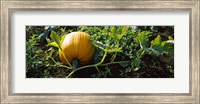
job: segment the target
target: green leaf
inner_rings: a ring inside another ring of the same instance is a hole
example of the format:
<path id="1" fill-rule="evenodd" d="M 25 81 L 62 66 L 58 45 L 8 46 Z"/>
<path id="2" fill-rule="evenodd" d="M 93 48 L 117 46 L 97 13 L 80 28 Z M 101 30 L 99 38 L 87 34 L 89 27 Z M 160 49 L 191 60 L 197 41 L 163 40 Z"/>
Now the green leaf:
<path id="1" fill-rule="evenodd" d="M 174 42 L 173 38 L 169 36 L 168 38 L 171 40 L 163 41 L 162 42 L 161 37 L 159 34 L 151 43 L 151 45 L 149 53 L 157 54 L 158 55 L 164 53 L 173 53 L 173 49 L 174 51 L 173 46 Z"/>
<path id="2" fill-rule="evenodd" d="M 146 46 L 149 40 L 149 35 L 150 37 L 151 32 L 145 31 L 141 32 L 140 31 L 134 39 L 136 43 L 140 44 L 140 46 L 142 49 L 146 48 Z"/>
<path id="3" fill-rule="evenodd" d="M 111 36 L 115 41 L 116 39 L 116 34 L 117 32 L 115 26 L 112 26 L 111 29 Z"/>
<path id="4" fill-rule="evenodd" d="M 162 53 L 163 53 L 163 48 L 165 44 L 165 43 L 162 42 L 161 37 L 159 34 L 155 39 L 151 41 L 151 48 L 150 49 L 152 53 L 158 55 Z"/>
<path id="5" fill-rule="evenodd" d="M 153 45 L 155 46 L 151 47 L 151 51 L 156 54 L 158 55 L 162 53 L 163 53 L 163 47 L 160 45 Z"/>
<path id="6" fill-rule="evenodd" d="M 61 37 L 60 45 L 62 45 L 63 42 L 67 34 L 65 34 L 62 36 Z"/>
<path id="7" fill-rule="evenodd" d="M 122 47 L 118 47 L 120 48 L 112 49 L 105 49 L 103 50 L 109 53 L 118 52 L 122 52 Z"/>
<path id="8" fill-rule="evenodd" d="M 161 36 L 159 35 L 152 41 L 151 42 L 151 46 L 154 46 L 162 44 L 161 43 Z"/>
<path id="9" fill-rule="evenodd" d="M 56 42 L 59 48 L 61 47 L 60 44 L 60 36 L 54 31 L 52 31 L 50 36 L 52 40 Z"/>
<path id="10" fill-rule="evenodd" d="M 168 36 L 169 41 L 170 40 L 175 40 L 170 36 Z"/>
<path id="11" fill-rule="evenodd" d="M 166 42 L 162 42 L 161 45 L 163 48 L 165 46 Z"/>
<path id="12" fill-rule="evenodd" d="M 117 37 L 118 41 L 119 40 L 123 37 L 124 34 L 118 34 Z"/>
<path id="13" fill-rule="evenodd" d="M 52 42 L 48 44 L 51 45 L 51 46 L 59 48 L 58 44 L 56 42 Z"/>
<path id="14" fill-rule="evenodd" d="M 173 44 L 168 43 L 164 43 L 166 44 L 163 46 L 163 51 L 169 53 L 173 53 L 174 52 L 174 48 Z"/>
<path id="15" fill-rule="evenodd" d="M 174 52 L 174 40 L 166 40 L 168 41 L 164 41 L 160 44 L 163 46 L 163 52 L 172 53 Z"/>
<path id="16" fill-rule="evenodd" d="M 135 70 L 133 69 L 138 68 L 139 68 L 141 63 L 141 59 L 139 58 L 135 58 L 131 63 L 131 69 Z"/>
<path id="17" fill-rule="evenodd" d="M 46 38 L 47 43 L 50 43 L 52 41 L 48 38 Z"/>
<path id="18" fill-rule="evenodd" d="M 126 33 L 128 29 L 128 27 L 126 26 L 119 26 L 117 30 L 118 35 L 117 33 L 117 39 L 120 40 Z"/>

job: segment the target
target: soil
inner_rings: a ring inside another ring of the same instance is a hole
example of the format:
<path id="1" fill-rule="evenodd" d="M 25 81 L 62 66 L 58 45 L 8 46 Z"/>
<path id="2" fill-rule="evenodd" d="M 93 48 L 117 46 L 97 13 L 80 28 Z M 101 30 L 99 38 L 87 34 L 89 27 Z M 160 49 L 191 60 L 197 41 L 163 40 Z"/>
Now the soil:
<path id="1" fill-rule="evenodd" d="M 125 68 L 120 65 L 117 64 L 113 65 L 109 65 L 110 73 L 106 74 L 106 77 L 109 78 L 172 78 L 174 77 L 174 73 L 170 72 L 168 68 L 171 66 L 170 68 L 174 68 L 173 66 L 173 62 L 169 61 L 171 60 L 167 58 L 169 57 L 164 55 L 160 56 L 154 56 L 146 55 L 142 58 L 143 62 L 141 65 L 140 69 L 136 71 L 126 72 Z M 103 73 L 105 70 L 105 68 L 99 68 L 99 70 L 98 70 L 95 68 L 89 68 L 85 70 L 81 70 L 77 72 L 73 75 L 73 77 L 84 78 L 89 78 L 93 75 L 97 73 L 101 73 L 103 69 Z M 105 76 L 100 76 L 103 77 Z"/>

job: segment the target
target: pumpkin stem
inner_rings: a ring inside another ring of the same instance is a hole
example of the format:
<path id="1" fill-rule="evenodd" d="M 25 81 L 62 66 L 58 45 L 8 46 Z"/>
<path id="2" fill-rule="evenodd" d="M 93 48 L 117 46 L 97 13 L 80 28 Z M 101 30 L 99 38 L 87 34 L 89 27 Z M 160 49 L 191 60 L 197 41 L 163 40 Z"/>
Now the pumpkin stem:
<path id="1" fill-rule="evenodd" d="M 72 65 L 74 70 L 75 69 L 79 67 L 79 62 L 77 58 L 75 58 L 72 60 Z"/>

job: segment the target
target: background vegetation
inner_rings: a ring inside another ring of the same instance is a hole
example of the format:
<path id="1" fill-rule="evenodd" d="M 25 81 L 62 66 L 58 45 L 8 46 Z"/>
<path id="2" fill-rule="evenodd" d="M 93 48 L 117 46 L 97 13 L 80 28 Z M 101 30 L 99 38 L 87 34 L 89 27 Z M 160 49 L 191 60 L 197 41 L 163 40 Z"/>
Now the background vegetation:
<path id="1" fill-rule="evenodd" d="M 86 32 L 91 35 L 91 40 L 96 48 L 94 59 L 92 60 L 90 64 L 94 64 L 100 62 L 104 54 L 104 49 L 111 50 L 118 50 L 120 51 L 110 52 L 107 54 L 103 63 L 115 62 L 120 61 L 126 61 L 125 63 L 104 65 L 97 67 L 92 67 L 81 70 L 78 71 L 69 77 L 78 78 L 141 78 L 174 78 L 174 26 L 27 26 L 26 29 L 26 78 L 64 78 L 70 74 L 71 70 L 66 69 L 68 68 L 59 67 L 63 65 L 59 58 L 57 48 L 52 46 L 53 39 L 50 37 L 52 33 L 56 33 L 61 37 L 71 32 L 78 31 Z"/>

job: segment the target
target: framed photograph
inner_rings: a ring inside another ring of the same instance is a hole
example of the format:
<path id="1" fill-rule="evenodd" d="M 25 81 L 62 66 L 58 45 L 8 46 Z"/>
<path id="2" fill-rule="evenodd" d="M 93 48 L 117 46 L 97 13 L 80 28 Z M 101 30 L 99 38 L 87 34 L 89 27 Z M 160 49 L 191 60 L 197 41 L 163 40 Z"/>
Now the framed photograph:
<path id="1" fill-rule="evenodd" d="M 176 0 L 172 1 L 164 0 L 143 0 L 139 1 L 131 0 L 110 0 L 106 1 L 98 0 L 77 0 L 73 1 L 69 0 L 46 0 L 42 1 L 34 0 L 0 0 L 1 5 L 0 10 L 0 16 L 1 20 L 0 29 L 0 45 L 1 53 L 0 57 L 1 67 L 0 103 L 4 104 L 11 103 L 85 103 L 180 103 L 200 104 L 199 61 L 199 56 L 200 0 Z"/>

